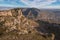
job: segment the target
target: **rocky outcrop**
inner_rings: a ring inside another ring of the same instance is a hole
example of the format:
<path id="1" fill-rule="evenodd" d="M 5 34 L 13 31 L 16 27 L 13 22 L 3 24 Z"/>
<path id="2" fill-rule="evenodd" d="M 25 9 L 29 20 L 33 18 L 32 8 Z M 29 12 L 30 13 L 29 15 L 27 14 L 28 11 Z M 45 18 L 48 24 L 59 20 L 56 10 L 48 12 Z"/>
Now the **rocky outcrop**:
<path id="1" fill-rule="evenodd" d="M 0 16 L 12 16 L 11 11 L 3 11 L 5 12 L 1 11 L 0 12 Z"/>
<path id="2" fill-rule="evenodd" d="M 12 31 L 16 31 L 20 34 L 23 34 L 28 33 L 34 30 L 34 27 L 37 27 L 38 25 L 39 24 L 34 21 L 25 17 L 22 13 L 21 9 L 17 8 L 17 9 L 6 10 L 4 11 L 0 11 L 0 27 L 4 30 L 1 32 L 6 32 L 7 33 Z"/>

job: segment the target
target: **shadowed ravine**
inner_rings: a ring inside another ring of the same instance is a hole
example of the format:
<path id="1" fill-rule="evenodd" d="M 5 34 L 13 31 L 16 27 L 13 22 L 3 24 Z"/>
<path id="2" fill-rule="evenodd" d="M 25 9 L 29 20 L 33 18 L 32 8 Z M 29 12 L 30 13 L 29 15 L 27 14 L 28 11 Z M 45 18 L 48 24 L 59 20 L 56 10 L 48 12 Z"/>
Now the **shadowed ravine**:
<path id="1" fill-rule="evenodd" d="M 60 24 L 52 23 L 50 23 L 46 21 L 42 21 L 38 20 L 37 22 L 39 23 L 39 27 L 36 27 L 37 31 L 41 34 L 41 35 L 46 36 L 52 35 L 53 36 L 52 34 L 56 35 L 55 36 L 54 39 L 56 40 L 60 40 Z M 42 33 L 40 33 L 40 32 L 41 32 Z M 47 34 L 46 35 L 46 33 L 47 33 Z M 52 37 L 52 38 L 53 38 L 54 37 Z"/>

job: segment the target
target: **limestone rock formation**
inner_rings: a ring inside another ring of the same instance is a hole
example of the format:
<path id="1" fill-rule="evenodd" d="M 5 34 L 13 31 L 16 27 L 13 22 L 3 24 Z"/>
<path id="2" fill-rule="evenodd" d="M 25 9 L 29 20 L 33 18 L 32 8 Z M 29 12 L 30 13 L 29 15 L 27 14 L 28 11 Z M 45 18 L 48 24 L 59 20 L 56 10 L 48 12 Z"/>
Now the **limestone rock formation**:
<path id="1" fill-rule="evenodd" d="M 34 21 L 25 17 L 22 13 L 21 9 L 17 8 L 18 9 L 14 9 L 8 10 L 0 11 L 0 28 L 3 28 L 0 30 L 4 29 L 3 30 L 2 32 L 6 32 L 7 33 L 12 31 L 16 31 L 16 29 L 19 33 L 20 34 L 24 34 L 30 32 L 28 31 L 33 31 L 35 26 L 36 28 L 38 25 L 39 24 Z"/>

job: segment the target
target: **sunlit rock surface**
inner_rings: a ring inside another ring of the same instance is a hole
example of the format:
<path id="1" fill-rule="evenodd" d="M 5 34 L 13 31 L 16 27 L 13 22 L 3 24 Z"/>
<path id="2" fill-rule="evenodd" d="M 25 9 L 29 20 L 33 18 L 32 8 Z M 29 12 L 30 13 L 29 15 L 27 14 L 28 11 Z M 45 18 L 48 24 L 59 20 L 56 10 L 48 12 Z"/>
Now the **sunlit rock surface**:
<path id="1" fill-rule="evenodd" d="M 39 24 L 34 21 L 25 17 L 22 13 L 21 9 L 17 8 L 18 9 L 14 9 L 8 10 L 0 11 L 0 26 L 4 27 L 2 28 L 5 29 L 4 32 L 7 32 L 8 34 L 8 32 L 16 30 L 19 31 L 19 34 L 23 34 L 28 33 L 28 32 L 33 30 L 35 26 L 36 28 L 38 25 Z M 2 31 L 2 32 L 3 32 L 3 31 Z"/>

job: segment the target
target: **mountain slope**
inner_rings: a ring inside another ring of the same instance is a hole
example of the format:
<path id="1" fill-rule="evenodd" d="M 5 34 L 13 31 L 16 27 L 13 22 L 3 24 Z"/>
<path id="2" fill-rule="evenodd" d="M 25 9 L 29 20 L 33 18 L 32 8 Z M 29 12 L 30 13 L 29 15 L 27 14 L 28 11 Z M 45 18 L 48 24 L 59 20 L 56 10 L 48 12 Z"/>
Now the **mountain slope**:
<path id="1" fill-rule="evenodd" d="M 0 20 L 1 18 L 0 23 L 1 23 L 3 24 L 0 26 L 3 26 L 5 30 L 6 27 L 6 30 L 4 31 L 9 32 L 15 30 L 19 31 L 17 30 L 19 30 L 20 33 L 28 33 L 29 30 L 34 30 L 31 28 L 37 27 L 35 26 L 39 26 L 37 25 L 39 24 L 34 21 L 25 17 L 22 13 L 21 9 L 19 8 L 14 9 L 8 10 L 0 11 Z M 4 23 L 2 23 L 2 22 L 3 22 Z"/>

